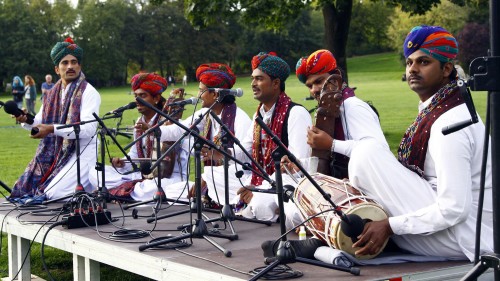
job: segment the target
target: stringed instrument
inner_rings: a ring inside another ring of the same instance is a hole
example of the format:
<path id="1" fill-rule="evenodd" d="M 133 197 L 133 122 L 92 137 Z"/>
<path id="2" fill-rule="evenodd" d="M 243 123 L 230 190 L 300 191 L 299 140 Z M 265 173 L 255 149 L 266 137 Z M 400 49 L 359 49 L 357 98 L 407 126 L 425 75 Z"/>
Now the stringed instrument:
<path id="1" fill-rule="evenodd" d="M 320 95 L 315 96 L 315 98 L 318 102 L 318 107 L 315 114 L 315 126 L 324 131 L 333 138 L 335 137 L 335 122 L 336 118 L 340 118 L 340 107 L 343 101 L 342 90 L 342 85 L 343 81 L 340 71 L 329 76 L 324 83 L 321 90 Z M 327 175 L 332 175 L 330 165 L 332 158 L 332 153 L 330 149 L 324 150 L 316 149 L 312 149 L 312 156 L 318 157 L 318 165 L 317 172 Z"/>
<path id="2" fill-rule="evenodd" d="M 174 88 L 171 92 L 169 97 L 165 103 L 163 108 L 163 112 L 167 114 L 174 119 L 178 121 L 182 118 L 183 106 L 168 106 L 168 104 L 184 100 L 185 91 L 184 88 Z M 156 169 L 149 175 L 142 175 L 146 178 L 152 178 L 158 176 L 158 169 L 160 172 L 160 178 L 170 178 L 173 172 L 176 163 L 177 155 L 176 149 L 173 149 L 162 160 L 157 169 Z M 161 151 L 162 155 L 176 142 L 172 141 L 166 141 L 161 143 Z M 172 122 L 168 121 L 162 125 L 172 125 Z M 151 154 L 155 155 L 153 157 L 157 158 L 155 151 Z"/>

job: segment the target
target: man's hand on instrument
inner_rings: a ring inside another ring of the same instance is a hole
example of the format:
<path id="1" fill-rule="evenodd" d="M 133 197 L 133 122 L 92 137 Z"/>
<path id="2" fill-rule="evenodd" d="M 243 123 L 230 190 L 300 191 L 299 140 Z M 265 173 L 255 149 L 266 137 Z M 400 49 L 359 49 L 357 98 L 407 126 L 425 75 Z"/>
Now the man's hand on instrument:
<path id="1" fill-rule="evenodd" d="M 353 244 L 353 248 L 360 247 L 355 253 L 355 255 L 372 255 L 377 253 L 383 249 L 385 241 L 393 234 L 388 218 L 380 221 L 373 221 L 366 224 L 362 233 L 358 238 L 357 242 Z"/>
<path id="2" fill-rule="evenodd" d="M 312 148 L 322 150 L 330 150 L 332 145 L 333 139 L 333 138 L 324 131 L 314 126 L 312 126 L 312 127 L 308 129 L 307 136 L 307 142 L 311 147 Z"/>
<path id="3" fill-rule="evenodd" d="M 203 147 L 201 150 L 201 156 L 206 160 L 212 160 L 210 161 L 216 162 L 222 160 L 224 157 L 224 155 L 218 151 L 217 150 L 206 147 Z"/>
<path id="4" fill-rule="evenodd" d="M 111 160 L 112 165 L 116 168 L 120 168 L 124 167 L 125 163 L 123 160 L 117 157 L 113 157 Z"/>
<path id="5" fill-rule="evenodd" d="M 134 127 L 137 131 L 138 134 L 139 132 L 139 134 L 149 129 L 149 125 L 146 123 L 142 121 L 138 121 L 134 126 Z"/>
<path id="6" fill-rule="evenodd" d="M 286 155 L 282 157 L 280 161 L 281 171 L 283 172 L 289 172 L 293 174 L 300 170 L 298 168 L 293 162 L 291 162 L 289 158 Z M 288 171 L 287 170 L 288 168 Z"/>
<path id="7" fill-rule="evenodd" d="M 253 198 L 253 192 L 244 187 L 242 187 L 237 191 L 237 195 L 240 195 L 240 200 L 246 204 L 249 204 L 252 198 Z"/>

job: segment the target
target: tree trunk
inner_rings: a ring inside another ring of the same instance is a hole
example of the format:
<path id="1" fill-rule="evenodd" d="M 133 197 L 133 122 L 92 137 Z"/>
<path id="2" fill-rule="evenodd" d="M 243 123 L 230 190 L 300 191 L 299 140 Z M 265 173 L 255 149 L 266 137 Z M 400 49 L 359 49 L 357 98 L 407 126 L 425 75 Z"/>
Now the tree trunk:
<path id="1" fill-rule="evenodd" d="M 346 51 L 348 35 L 349 30 L 353 4 L 352 0 L 338 0 L 336 7 L 333 2 L 325 4 L 322 9 L 324 19 L 325 35 L 325 40 L 326 48 L 333 53 L 337 61 L 337 65 L 344 70 L 344 80 L 348 83 L 346 56 Z"/>

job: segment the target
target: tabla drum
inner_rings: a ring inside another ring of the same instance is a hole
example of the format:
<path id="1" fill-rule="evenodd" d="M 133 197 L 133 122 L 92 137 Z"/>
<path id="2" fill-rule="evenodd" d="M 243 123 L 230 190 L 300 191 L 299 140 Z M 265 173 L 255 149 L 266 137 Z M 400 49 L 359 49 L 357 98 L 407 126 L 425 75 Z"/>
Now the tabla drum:
<path id="1" fill-rule="evenodd" d="M 379 205 L 355 188 L 346 180 L 340 180 L 320 173 L 316 173 L 311 176 L 325 192 L 331 195 L 332 200 L 346 215 L 355 214 L 368 221 L 377 221 L 385 219 L 388 217 L 385 211 Z M 306 225 L 313 235 L 327 243 L 331 247 L 344 251 L 354 256 L 357 249 L 352 247 L 353 242 L 351 238 L 345 235 L 340 228 L 341 220 L 333 210 L 317 216 L 306 222 Z M 294 201 L 302 216 L 305 219 L 322 212 L 333 208 L 330 203 L 323 198 L 321 194 L 307 178 L 304 178 L 298 185 L 294 193 Z M 380 251 L 373 255 L 355 256 L 359 259 L 369 259 L 378 255 L 386 245 L 387 239 Z"/>

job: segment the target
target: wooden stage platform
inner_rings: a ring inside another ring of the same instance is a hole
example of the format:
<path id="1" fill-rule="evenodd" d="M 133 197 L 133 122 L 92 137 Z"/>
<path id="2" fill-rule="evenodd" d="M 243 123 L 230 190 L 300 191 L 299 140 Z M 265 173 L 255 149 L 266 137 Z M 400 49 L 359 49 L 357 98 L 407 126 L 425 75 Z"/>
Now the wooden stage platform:
<path id="1" fill-rule="evenodd" d="M 247 280 L 251 278 L 249 272 L 255 268 L 264 266 L 264 259 L 260 246 L 262 242 L 279 238 L 280 233 L 279 224 L 267 225 L 235 220 L 233 225 L 239 239 L 232 241 L 220 238 L 212 238 L 233 253 L 231 257 L 225 257 L 221 251 L 204 239 L 194 238 L 191 247 L 181 249 L 182 252 L 172 249 L 146 250 L 141 252 L 138 248 L 153 239 L 149 237 L 131 240 L 115 241 L 104 239 L 99 235 L 109 238 L 109 232 L 119 231 L 119 227 L 149 231 L 154 238 L 181 235 L 176 226 L 190 223 L 190 213 L 160 220 L 155 224 L 146 222 L 147 218 L 141 217 L 135 219 L 131 217 L 132 210 L 126 210 L 124 221 L 119 205 L 108 203 L 108 209 L 116 220 L 111 224 L 97 226 L 100 233 L 91 227 L 67 229 L 57 225 L 48 233 L 45 244 L 73 254 L 73 262 L 74 280 L 100 280 L 99 264 L 103 263 L 156 280 Z M 345 272 L 299 263 L 288 264 L 292 269 L 301 271 L 304 275 L 298 280 L 385 280 L 400 277 L 404 280 L 419 280 L 419 276 L 426 280 L 457 280 L 472 267 L 470 263 L 462 262 L 434 262 L 432 263 L 409 263 L 375 266 L 360 266 L 361 275 L 357 277 Z M 2 202 L 0 209 L 0 221 L 4 219 L 3 231 L 9 236 L 9 276 L 13 277 L 17 272 L 25 255 L 28 253 L 29 242 L 34 239 L 39 244 L 50 225 L 43 226 L 39 234 L 35 235 L 42 225 L 37 223 L 25 223 L 31 221 L 43 222 L 51 216 L 35 216 L 28 214 L 16 219 L 18 215 L 27 210 L 17 210 L 9 212 L 14 208 Z M 18 280 L 29 280 L 31 263 L 27 262 L 22 269 Z M 140 216 L 150 216 L 152 212 L 152 205 L 135 208 Z M 172 206 L 166 210 L 161 210 L 160 215 L 181 210 L 186 210 L 188 206 Z M 60 207 L 61 203 L 53 203 L 45 206 L 49 209 Z M 217 214 L 205 212 L 210 218 L 217 217 Z M 297 234 L 291 234 L 288 239 L 298 239 Z M 220 228 L 224 227 L 224 222 L 218 222 Z M 221 233 L 231 233 L 228 229 Z M 197 213 L 192 213 L 194 219 Z"/>

